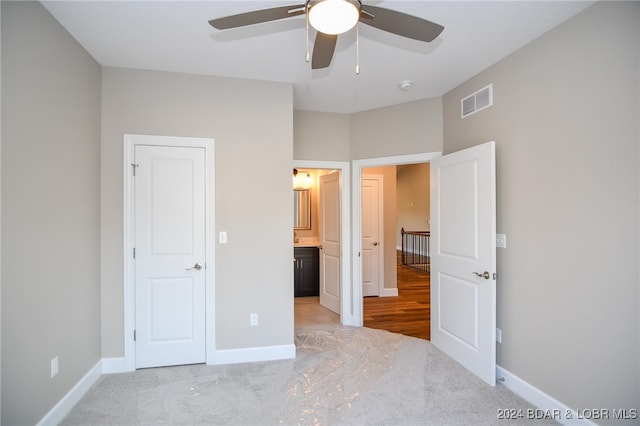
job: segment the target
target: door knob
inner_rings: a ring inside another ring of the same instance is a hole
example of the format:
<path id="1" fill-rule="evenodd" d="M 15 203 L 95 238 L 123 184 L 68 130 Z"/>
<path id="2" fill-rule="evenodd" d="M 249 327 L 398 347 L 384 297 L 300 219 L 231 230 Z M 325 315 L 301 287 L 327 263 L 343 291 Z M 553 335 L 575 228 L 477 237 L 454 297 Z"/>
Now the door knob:
<path id="1" fill-rule="evenodd" d="M 196 263 L 193 267 L 185 269 L 187 270 L 191 270 L 194 269 L 199 271 L 200 270 L 202 269 L 202 265 L 200 263 Z"/>
<path id="2" fill-rule="evenodd" d="M 483 273 L 476 272 L 472 272 L 479 277 L 481 277 L 487 279 L 487 280 L 490 279 L 490 273 L 488 271 L 484 271 Z"/>
<path id="3" fill-rule="evenodd" d="M 377 246 L 378 244 L 378 242 L 373 242 L 372 244 L 373 246 Z"/>

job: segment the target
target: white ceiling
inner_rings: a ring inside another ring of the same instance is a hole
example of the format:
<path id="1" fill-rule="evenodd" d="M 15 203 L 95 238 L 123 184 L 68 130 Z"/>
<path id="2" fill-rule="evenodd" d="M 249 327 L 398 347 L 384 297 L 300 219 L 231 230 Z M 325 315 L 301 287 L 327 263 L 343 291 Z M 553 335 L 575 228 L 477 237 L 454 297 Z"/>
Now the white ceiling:
<path id="1" fill-rule="evenodd" d="M 304 110 L 349 113 L 421 99 L 440 96 L 494 63 L 591 5 L 594 1 L 409 1 L 393 0 L 363 1 L 364 7 L 368 4 L 396 10 L 437 22 L 446 28 L 432 43 L 423 43 L 384 32 L 366 25 L 360 25 L 360 75 L 355 74 L 356 54 L 354 30 L 340 36 L 331 67 L 321 70 L 311 70 L 310 63 L 305 62 L 305 17 L 301 16 L 220 32 L 209 25 L 207 20 L 253 10 L 304 3 L 300 0 L 264 1 L 237 0 L 233 1 L 77 1 L 43 1 L 44 5 L 53 15 L 102 66 L 181 72 L 292 83 L 294 87 L 294 108 Z M 399 90 L 401 80 L 411 80 L 415 83 L 410 91 Z M 314 35 L 312 31 L 309 46 L 311 52 Z"/>

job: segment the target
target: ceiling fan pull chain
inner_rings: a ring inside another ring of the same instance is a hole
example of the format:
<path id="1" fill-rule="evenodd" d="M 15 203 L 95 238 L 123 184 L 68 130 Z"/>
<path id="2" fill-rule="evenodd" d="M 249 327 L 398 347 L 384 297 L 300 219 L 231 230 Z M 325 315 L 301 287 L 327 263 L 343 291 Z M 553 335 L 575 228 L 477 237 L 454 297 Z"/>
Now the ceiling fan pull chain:
<path id="1" fill-rule="evenodd" d="M 355 71 L 358 76 L 360 72 L 359 59 L 359 20 L 356 24 L 356 67 Z"/>

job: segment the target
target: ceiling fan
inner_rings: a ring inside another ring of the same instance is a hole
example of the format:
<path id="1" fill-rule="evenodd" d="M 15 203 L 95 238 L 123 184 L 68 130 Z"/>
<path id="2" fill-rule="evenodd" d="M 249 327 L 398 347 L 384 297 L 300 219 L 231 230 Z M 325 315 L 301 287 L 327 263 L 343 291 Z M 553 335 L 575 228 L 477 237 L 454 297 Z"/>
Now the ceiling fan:
<path id="1" fill-rule="evenodd" d="M 425 42 L 431 42 L 443 31 L 444 27 L 436 23 L 400 12 L 384 8 L 372 6 L 363 6 L 361 0 L 308 0 L 303 4 L 265 9 L 209 20 L 209 24 L 215 28 L 222 30 L 282 19 L 306 14 L 307 22 L 307 35 L 310 25 L 317 30 L 311 62 L 313 69 L 327 68 L 330 64 L 335 50 L 338 35 L 346 32 L 353 28 L 359 22 L 401 36 Z M 307 62 L 309 57 L 307 52 Z"/>

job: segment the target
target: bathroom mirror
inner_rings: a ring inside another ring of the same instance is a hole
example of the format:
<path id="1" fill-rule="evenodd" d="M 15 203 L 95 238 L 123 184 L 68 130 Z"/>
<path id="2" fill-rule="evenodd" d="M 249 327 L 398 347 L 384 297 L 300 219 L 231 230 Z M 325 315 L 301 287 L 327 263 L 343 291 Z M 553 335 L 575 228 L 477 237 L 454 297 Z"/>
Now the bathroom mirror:
<path id="1" fill-rule="evenodd" d="M 309 189 L 294 189 L 294 225 L 294 229 L 311 229 L 310 204 L 310 194 Z"/>

